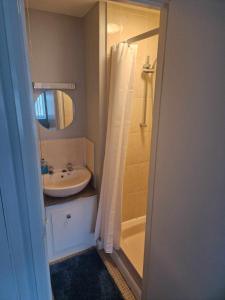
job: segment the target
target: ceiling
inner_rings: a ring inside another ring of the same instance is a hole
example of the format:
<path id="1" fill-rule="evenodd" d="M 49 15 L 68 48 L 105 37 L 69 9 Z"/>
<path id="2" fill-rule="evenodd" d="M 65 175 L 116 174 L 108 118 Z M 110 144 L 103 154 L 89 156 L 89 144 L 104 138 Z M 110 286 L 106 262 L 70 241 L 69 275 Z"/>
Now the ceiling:
<path id="1" fill-rule="evenodd" d="M 40 10 L 57 13 L 74 16 L 79 17 L 83 17 L 94 4 L 98 2 L 98 0 L 25 0 L 25 2 L 29 8 Z"/>

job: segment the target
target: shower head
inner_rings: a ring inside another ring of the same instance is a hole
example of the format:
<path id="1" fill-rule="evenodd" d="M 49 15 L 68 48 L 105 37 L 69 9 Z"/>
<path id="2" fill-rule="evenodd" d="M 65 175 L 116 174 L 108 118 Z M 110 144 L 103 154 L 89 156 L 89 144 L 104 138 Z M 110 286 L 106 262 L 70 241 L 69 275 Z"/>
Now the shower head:
<path id="1" fill-rule="evenodd" d="M 150 63 L 150 56 L 147 56 L 147 58 L 146 62 L 143 66 L 143 72 L 149 74 L 151 74 L 155 72 L 155 61 L 152 66 Z"/>
<path id="2" fill-rule="evenodd" d="M 144 68 L 143 66 L 143 72 L 149 74 L 151 74 L 155 72 L 155 69 L 151 67 L 147 68 Z"/>

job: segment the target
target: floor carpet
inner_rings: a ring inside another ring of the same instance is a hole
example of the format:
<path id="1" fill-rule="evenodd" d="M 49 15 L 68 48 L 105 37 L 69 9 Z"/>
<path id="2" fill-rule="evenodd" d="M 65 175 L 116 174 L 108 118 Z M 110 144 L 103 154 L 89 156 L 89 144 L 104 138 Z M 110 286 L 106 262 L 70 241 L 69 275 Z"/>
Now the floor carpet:
<path id="1" fill-rule="evenodd" d="M 96 250 L 91 250 L 87 252 L 80 255 L 74 256 L 63 261 L 54 264 L 50 266 L 51 280 L 54 298 L 56 300 L 124 300 L 118 288 L 111 277 Z"/>

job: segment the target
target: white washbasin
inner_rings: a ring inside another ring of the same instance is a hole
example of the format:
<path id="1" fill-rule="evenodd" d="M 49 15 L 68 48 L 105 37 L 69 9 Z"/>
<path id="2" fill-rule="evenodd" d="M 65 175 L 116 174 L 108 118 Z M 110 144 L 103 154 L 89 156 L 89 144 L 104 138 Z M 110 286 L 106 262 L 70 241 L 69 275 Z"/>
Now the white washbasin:
<path id="1" fill-rule="evenodd" d="M 52 174 L 47 174 L 43 175 L 43 183 L 44 193 L 47 195 L 54 197 L 63 197 L 73 195 L 78 193 L 84 189 L 87 185 L 89 182 L 91 178 L 91 174 L 89 170 L 83 167 L 81 168 L 77 168 L 72 171 L 68 171 L 64 172 L 60 171 L 55 172 Z"/>

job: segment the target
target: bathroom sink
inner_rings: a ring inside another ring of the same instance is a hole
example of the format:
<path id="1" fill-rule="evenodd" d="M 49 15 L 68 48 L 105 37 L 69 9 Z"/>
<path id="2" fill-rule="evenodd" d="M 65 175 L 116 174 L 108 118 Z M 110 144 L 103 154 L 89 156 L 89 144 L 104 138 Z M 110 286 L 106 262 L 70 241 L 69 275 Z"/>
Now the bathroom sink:
<path id="1" fill-rule="evenodd" d="M 44 193 L 47 195 L 54 197 L 64 197 L 76 194 L 83 190 L 87 185 L 89 182 L 91 178 L 91 174 L 89 170 L 83 167 L 84 168 L 77 168 L 71 171 L 57 171 L 52 174 L 47 174 L 43 175 L 43 183 Z"/>

